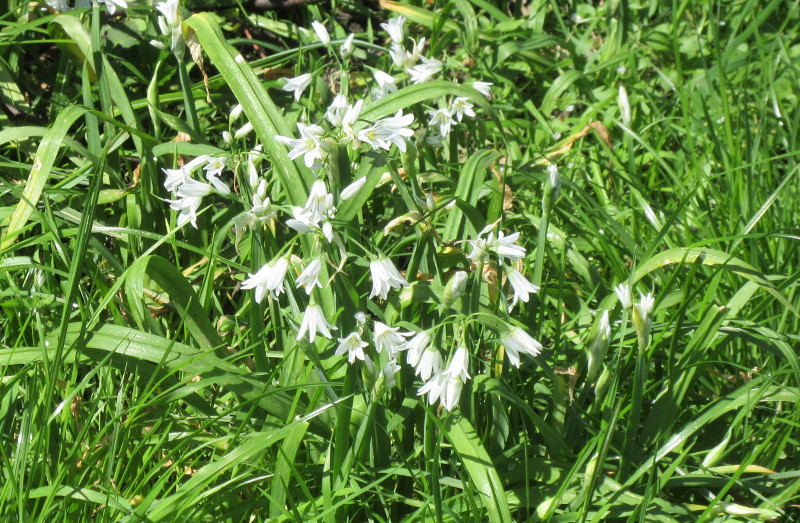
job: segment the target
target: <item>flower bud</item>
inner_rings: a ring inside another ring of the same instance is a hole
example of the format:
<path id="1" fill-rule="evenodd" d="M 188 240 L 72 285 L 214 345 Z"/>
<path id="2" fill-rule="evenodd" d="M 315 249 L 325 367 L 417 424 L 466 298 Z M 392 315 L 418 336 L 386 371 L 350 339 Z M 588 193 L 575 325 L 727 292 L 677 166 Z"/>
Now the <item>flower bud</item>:
<path id="1" fill-rule="evenodd" d="M 590 334 L 591 344 L 588 353 L 587 364 L 588 368 L 586 376 L 587 381 L 591 380 L 597 373 L 600 369 L 605 358 L 609 347 L 611 330 L 609 320 L 608 310 L 604 310 L 598 321 L 594 325 Z"/>
<path id="2" fill-rule="evenodd" d="M 450 307 L 460 296 L 465 291 L 468 276 L 465 271 L 458 271 L 450 279 L 445 286 L 443 294 L 443 303 L 446 307 Z"/>

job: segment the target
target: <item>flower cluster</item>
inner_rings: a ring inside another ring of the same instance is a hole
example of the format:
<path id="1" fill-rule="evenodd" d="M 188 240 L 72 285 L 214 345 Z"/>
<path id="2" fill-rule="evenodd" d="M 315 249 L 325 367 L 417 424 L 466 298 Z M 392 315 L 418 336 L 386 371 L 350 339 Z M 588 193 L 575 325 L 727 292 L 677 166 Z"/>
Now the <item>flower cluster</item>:
<path id="1" fill-rule="evenodd" d="M 360 174 L 340 185 L 342 165 L 349 163 L 349 172 L 357 172 L 364 153 L 379 150 L 386 159 L 395 151 L 407 153 L 416 138 L 418 146 L 441 144 L 463 120 L 476 117 L 475 105 L 465 96 L 444 96 L 435 101 L 439 107 L 426 109 L 427 122 L 415 122 L 414 113 L 398 110 L 392 115 L 376 119 L 363 118 L 366 107 L 410 84 L 425 82 L 445 73 L 445 62 L 424 55 L 426 38 L 406 38 L 405 18 L 399 16 L 382 25 L 389 35 L 388 59 L 403 72 L 394 76 L 378 69 L 371 70 L 372 82 L 359 93 L 351 86 L 332 96 L 321 112 L 314 112 L 317 99 L 302 99 L 315 80 L 314 72 L 285 79 L 280 87 L 306 108 L 296 123 L 296 136 L 275 136 L 290 160 L 301 162 L 311 171 L 304 204 L 285 205 L 272 199 L 270 182 L 260 174 L 261 145 L 222 157 L 199 156 L 177 169 L 165 169 L 165 188 L 176 195 L 170 206 L 179 213 L 178 224 L 195 223 L 202 198 L 213 193 L 240 201 L 245 210 L 234 220 L 237 243 L 247 230 L 271 232 L 277 246 L 241 283 L 241 289 L 252 292 L 256 304 L 266 300 L 288 312 L 294 339 L 347 358 L 348 365 L 362 364 L 366 374 L 376 381 L 376 395 L 395 383 L 395 374 L 406 365 L 421 382 L 416 391 L 432 405 L 438 401 L 447 411 L 457 407 L 462 390 L 479 364 L 470 357 L 470 318 L 447 310 L 468 288 L 469 270 L 458 270 L 444 283 L 440 323 L 423 318 L 428 328 L 401 321 L 397 305 L 404 292 L 419 284 L 417 274 L 402 273 L 399 267 L 413 266 L 401 244 L 387 252 L 369 246 L 372 239 L 351 229 L 340 215 L 345 203 L 358 197 L 362 203 L 382 181 L 394 181 L 392 191 L 403 181 L 393 159 L 390 173 L 370 178 L 373 182 L 366 190 L 368 177 Z M 489 228 L 468 243 L 473 247 L 467 258 L 479 266 L 493 257 L 502 261 L 513 292 L 511 308 L 539 290 L 513 266 L 527 254 L 517 233 L 506 234 Z M 498 355 L 507 355 L 510 365 L 520 367 L 520 354 L 538 355 L 543 347 L 524 330 L 501 321 L 493 323 Z M 315 21 L 306 35 L 316 48 L 321 43 L 328 52 L 337 44 L 344 63 L 359 43 L 352 34 L 342 41 L 332 41 L 324 25 Z M 241 104 L 231 110 L 229 131 L 223 132 L 223 140 L 232 150 L 248 143 L 254 127 L 249 123 L 232 125 L 243 116 Z M 159 4 L 163 33 L 167 35 L 181 15 L 174 0 Z M 408 200 L 433 213 L 437 207 L 433 192 L 414 192 Z M 247 180 L 237 184 L 237 195 L 221 179 L 224 169 L 244 171 Z M 372 314 L 356 313 L 354 322 L 340 312 L 346 302 Z M 489 98 L 491 83 L 472 82 L 471 87 Z M 399 223 L 395 218 L 384 229 L 384 237 Z M 364 252 L 360 257 L 352 253 L 359 248 Z M 201 167 L 205 179 L 196 179 Z M 412 127 L 423 123 L 419 133 Z M 421 212 L 411 221 L 420 221 Z"/>

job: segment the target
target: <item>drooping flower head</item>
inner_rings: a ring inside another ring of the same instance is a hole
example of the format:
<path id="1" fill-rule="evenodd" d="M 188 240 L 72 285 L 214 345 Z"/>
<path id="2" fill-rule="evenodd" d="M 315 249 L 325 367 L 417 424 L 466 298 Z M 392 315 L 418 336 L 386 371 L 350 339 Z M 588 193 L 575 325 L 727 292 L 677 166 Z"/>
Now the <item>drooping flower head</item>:
<path id="1" fill-rule="evenodd" d="M 409 284 L 402 276 L 388 257 L 382 256 L 370 262 L 370 269 L 373 285 L 371 293 L 369 297 L 372 298 L 379 295 L 384 301 L 387 297 L 389 289 L 408 286 Z"/>

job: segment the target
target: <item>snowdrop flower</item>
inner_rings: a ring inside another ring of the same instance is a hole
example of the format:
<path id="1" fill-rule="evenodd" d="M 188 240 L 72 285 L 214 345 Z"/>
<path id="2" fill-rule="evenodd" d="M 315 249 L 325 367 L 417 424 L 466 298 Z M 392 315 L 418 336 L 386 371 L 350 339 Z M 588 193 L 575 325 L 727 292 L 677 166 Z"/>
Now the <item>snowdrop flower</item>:
<path id="1" fill-rule="evenodd" d="M 351 33 L 344 41 L 340 48 L 340 54 L 342 58 L 346 58 L 350 56 L 353 50 L 354 45 L 353 43 L 355 34 Z"/>
<path id="2" fill-rule="evenodd" d="M 362 340 L 357 332 L 353 332 L 346 337 L 338 339 L 339 345 L 335 352 L 335 355 L 342 355 L 346 353 L 348 354 L 348 362 L 352 364 L 357 359 L 364 361 L 366 356 L 362 350 L 368 346 L 368 344 Z"/>
<path id="3" fill-rule="evenodd" d="M 270 198 L 266 196 L 266 188 L 267 184 L 266 180 L 262 179 L 252 197 L 252 206 L 248 213 L 254 221 L 267 222 L 271 222 L 277 215 L 276 211 L 272 208 Z"/>
<path id="4" fill-rule="evenodd" d="M 402 15 L 389 20 L 388 23 L 382 23 L 381 26 L 389 35 L 391 40 L 395 43 L 402 44 L 404 40 L 404 24 L 406 20 Z"/>
<path id="5" fill-rule="evenodd" d="M 359 132 L 357 136 L 360 141 L 367 143 L 374 149 L 381 148 L 388 151 L 393 143 L 404 153 L 406 150 L 405 138 L 413 136 L 413 131 L 408 128 L 413 122 L 414 118 L 412 114 L 403 115 L 401 110 L 398 111 L 394 117 L 387 118 L 380 120 L 370 127 Z"/>
<path id="6" fill-rule="evenodd" d="M 194 197 L 201 198 L 212 193 L 212 186 L 206 183 L 195 180 L 187 176 L 183 183 L 176 191 L 176 195 L 181 198 L 190 197 Z"/>
<path id="7" fill-rule="evenodd" d="M 406 338 L 412 334 L 408 332 L 400 332 L 398 327 L 393 328 L 381 322 L 375 321 L 373 328 L 374 337 L 373 339 L 376 351 L 380 354 L 385 349 L 390 359 L 395 359 L 397 354 L 406 348 Z"/>
<path id="8" fill-rule="evenodd" d="M 167 176 L 167 178 L 164 183 L 164 186 L 167 191 L 174 192 L 189 178 L 188 174 L 182 169 L 162 169 Z"/>
<path id="9" fill-rule="evenodd" d="M 415 84 L 422 83 L 428 81 L 442 70 L 443 63 L 437 59 L 429 59 L 423 56 L 419 56 L 422 63 L 414 66 L 407 70 L 411 77 L 411 82 Z"/>
<path id="10" fill-rule="evenodd" d="M 317 223 L 330 217 L 334 208 L 333 199 L 333 195 L 328 192 L 325 182 L 318 178 L 312 185 L 304 210 L 311 215 L 312 222 Z"/>
<path id="11" fill-rule="evenodd" d="M 319 275 L 322 268 L 322 263 L 320 258 L 314 258 L 305 268 L 296 279 L 296 284 L 298 288 L 305 287 L 306 293 L 310 295 L 314 287 L 322 288 L 322 285 L 319 280 Z"/>
<path id="12" fill-rule="evenodd" d="M 226 157 L 217 157 L 203 156 L 197 158 L 204 158 L 206 161 L 204 168 L 207 177 L 212 176 L 220 176 L 226 165 Z"/>
<path id="13" fill-rule="evenodd" d="M 381 99 L 387 95 L 397 91 L 396 79 L 390 75 L 380 70 L 374 70 L 373 75 L 375 80 L 378 85 L 378 87 L 372 90 L 372 98 L 376 100 Z"/>
<path id="14" fill-rule="evenodd" d="M 487 98 L 491 96 L 491 88 L 494 83 L 488 82 L 484 82 L 476 81 L 472 83 L 472 87 L 480 93 Z"/>
<path id="15" fill-rule="evenodd" d="M 243 107 L 241 104 L 237 104 L 231 111 L 229 116 L 230 120 L 235 120 L 239 118 L 243 112 Z"/>
<path id="16" fill-rule="evenodd" d="M 329 323 L 324 316 L 323 309 L 312 300 L 305 311 L 296 339 L 300 341 L 307 333 L 309 342 L 313 343 L 316 337 L 317 332 L 328 339 L 332 338 L 330 331 L 337 328 Z"/>
<path id="17" fill-rule="evenodd" d="M 253 123 L 247 122 L 240 128 L 234 133 L 234 138 L 239 139 L 244 137 L 248 135 L 253 129 Z"/>
<path id="18" fill-rule="evenodd" d="M 301 138 L 297 139 L 278 135 L 274 138 L 279 142 L 292 148 L 289 153 L 289 158 L 293 160 L 303 155 L 305 165 L 310 168 L 318 168 L 321 162 L 328 154 L 332 144 L 324 138 L 324 129 L 317 125 L 305 125 L 298 122 L 297 125 Z"/>
<path id="19" fill-rule="evenodd" d="M 453 115 L 450 109 L 446 107 L 434 110 L 428 110 L 427 112 L 430 117 L 428 124 L 431 127 L 438 127 L 439 131 L 438 135 L 443 138 L 450 134 L 451 126 L 456 124 L 456 122 L 453 118 Z"/>
<path id="20" fill-rule="evenodd" d="M 530 293 L 536 293 L 540 288 L 525 278 L 520 272 L 513 268 L 507 269 L 507 277 L 514 293 L 510 308 L 513 308 L 519 299 L 526 304 L 529 300 Z"/>
<path id="21" fill-rule="evenodd" d="M 326 28 L 321 22 L 317 21 L 313 21 L 311 25 L 315 33 L 322 43 L 326 45 L 330 44 L 330 36 Z"/>
<path id="22" fill-rule="evenodd" d="M 423 353 L 431 343 L 431 336 L 427 330 L 423 330 L 416 334 L 406 345 L 407 349 L 406 358 L 407 363 L 413 367 L 416 367 Z"/>
<path id="23" fill-rule="evenodd" d="M 325 113 L 326 119 L 335 127 L 341 127 L 343 118 L 348 106 L 346 97 L 340 94 L 337 94 Z"/>
<path id="24" fill-rule="evenodd" d="M 614 289 L 617 296 L 624 310 L 625 309 L 630 308 L 632 305 L 631 287 L 626 283 L 621 283 Z"/>
<path id="25" fill-rule="evenodd" d="M 343 189 L 340 195 L 340 200 L 345 201 L 352 199 L 364 185 L 367 179 L 365 176 L 356 180 L 349 185 Z"/>
<path id="26" fill-rule="evenodd" d="M 310 84 L 312 79 L 312 74 L 306 73 L 291 79 L 287 79 L 285 84 L 282 87 L 283 90 L 289 92 L 294 92 L 294 96 L 296 101 L 298 102 L 303 92 Z"/>
<path id="27" fill-rule="evenodd" d="M 280 257 L 267 263 L 255 274 L 249 274 L 249 278 L 243 281 L 241 287 L 246 290 L 255 288 L 255 301 L 260 303 L 268 291 L 272 298 L 277 298 L 284 290 L 284 279 L 289 266 L 288 258 L 284 257 Z"/>
<path id="28" fill-rule="evenodd" d="M 415 366 L 415 374 L 420 377 L 423 381 L 427 381 L 434 375 L 439 373 L 443 365 L 443 361 L 440 353 L 438 349 L 431 345 L 430 345 L 424 350 L 423 350 Z"/>
<path id="29" fill-rule="evenodd" d="M 170 204 L 170 208 L 180 212 L 176 222 L 179 227 L 189 222 L 196 228 L 197 211 L 202 201 L 202 197 L 198 196 L 185 196 L 175 200 L 167 200 Z"/>
<path id="30" fill-rule="evenodd" d="M 162 2 L 158 2 L 154 5 L 160 13 L 158 24 L 162 34 L 170 38 L 170 50 L 177 56 L 182 52 L 184 44 L 181 27 L 182 18 L 180 8 L 179 0 L 167 0 Z M 159 45 L 155 42 L 150 42 L 159 47 L 163 47 L 163 45 Z"/>
<path id="31" fill-rule="evenodd" d="M 402 276 L 388 257 L 383 256 L 370 262 L 370 270 L 373 283 L 373 287 L 369 297 L 372 298 L 379 295 L 384 301 L 387 297 L 389 289 L 409 286 L 409 284 Z"/>
<path id="32" fill-rule="evenodd" d="M 521 328 L 514 326 L 509 332 L 499 339 L 500 343 L 505 346 L 506 353 L 511 364 L 516 367 L 520 367 L 520 360 L 519 353 L 525 353 L 531 356 L 535 356 L 539 355 L 542 349 L 542 345 Z"/>
<path id="33" fill-rule="evenodd" d="M 117 7 L 125 9 L 128 7 L 127 3 L 123 0 L 99 0 L 99 2 L 103 4 L 107 7 L 109 14 L 113 15 L 116 11 Z"/>
<path id="34" fill-rule="evenodd" d="M 455 115 L 456 119 L 461 123 L 463 116 L 473 117 L 477 116 L 473 110 L 474 105 L 470 103 L 468 97 L 458 97 L 453 100 L 450 106 L 450 110 L 451 114 Z"/>
<path id="35" fill-rule="evenodd" d="M 524 256 L 526 252 L 525 248 L 517 244 L 520 235 L 519 231 L 506 236 L 500 231 L 495 239 L 493 231 L 490 233 L 486 242 L 487 248 L 499 256 L 501 260 L 507 259 L 511 264 Z"/>

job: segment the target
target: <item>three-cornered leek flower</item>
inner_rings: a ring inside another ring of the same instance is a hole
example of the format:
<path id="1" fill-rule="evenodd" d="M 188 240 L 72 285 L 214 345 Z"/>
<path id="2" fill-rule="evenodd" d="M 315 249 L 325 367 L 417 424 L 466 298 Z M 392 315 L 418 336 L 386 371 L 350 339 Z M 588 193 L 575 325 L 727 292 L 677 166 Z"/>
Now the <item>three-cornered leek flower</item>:
<path id="1" fill-rule="evenodd" d="M 384 301 L 387 297 L 389 289 L 394 288 L 398 289 L 409 285 L 389 259 L 388 257 L 382 256 L 370 262 L 370 269 L 373 285 L 371 293 L 369 297 L 372 298 L 379 295 Z"/>

